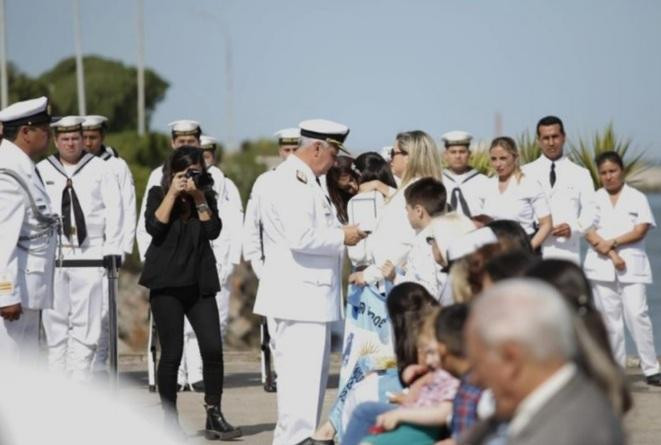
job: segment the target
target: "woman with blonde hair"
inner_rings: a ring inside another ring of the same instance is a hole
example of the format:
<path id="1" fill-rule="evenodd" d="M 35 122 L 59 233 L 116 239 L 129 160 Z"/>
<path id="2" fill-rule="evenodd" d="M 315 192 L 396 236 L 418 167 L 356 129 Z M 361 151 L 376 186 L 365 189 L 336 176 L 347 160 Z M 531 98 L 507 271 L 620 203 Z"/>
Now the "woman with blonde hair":
<path id="1" fill-rule="evenodd" d="M 391 167 L 393 174 L 402 179 L 400 185 L 396 192 L 388 197 L 377 221 L 373 232 L 366 239 L 367 247 L 371 261 L 365 270 L 353 273 L 350 277 L 350 282 L 359 285 L 377 285 L 378 289 L 383 292 L 383 280 L 391 274 L 392 269 L 401 266 L 413 244 L 415 233 L 408 220 L 404 193 L 408 186 L 423 177 L 432 177 L 441 181 L 441 157 L 438 147 L 428 134 L 419 130 L 399 133 L 391 151 Z"/>
<path id="2" fill-rule="evenodd" d="M 548 201 L 541 186 L 535 178 L 524 175 L 520 167 L 519 154 L 514 140 L 509 137 L 498 137 L 492 141 L 489 152 L 491 166 L 495 173 L 489 180 L 489 187 L 486 193 L 483 211 L 485 215 L 493 220 L 507 219 L 516 221 L 523 227 L 530 239 L 531 246 L 535 250 L 539 248 L 543 242 L 549 235 L 552 228 L 552 220 Z"/>

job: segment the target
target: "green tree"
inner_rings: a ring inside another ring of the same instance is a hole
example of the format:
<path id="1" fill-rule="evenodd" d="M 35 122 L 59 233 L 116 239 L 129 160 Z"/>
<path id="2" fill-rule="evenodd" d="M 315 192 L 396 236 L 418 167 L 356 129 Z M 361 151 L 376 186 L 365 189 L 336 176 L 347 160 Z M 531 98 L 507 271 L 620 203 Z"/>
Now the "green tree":
<path id="1" fill-rule="evenodd" d="M 136 130 L 137 126 L 137 76 L 135 67 L 125 65 L 120 62 L 96 56 L 86 56 L 83 60 L 85 79 L 87 109 L 90 114 L 100 114 L 108 117 L 112 131 Z M 78 114 L 78 109 L 75 58 L 68 58 L 59 62 L 56 66 L 39 77 L 36 82 L 47 86 L 54 113 L 61 115 Z M 145 69 L 145 103 L 146 121 L 148 125 L 156 105 L 164 98 L 169 84 L 152 70 Z"/>
<path id="2" fill-rule="evenodd" d="M 569 155 L 572 160 L 578 164 L 584 167 L 590 172 L 595 188 L 601 187 L 597 167 L 594 161 L 597 156 L 603 152 L 612 150 L 618 153 L 623 161 L 625 179 L 630 178 L 634 175 L 647 168 L 650 164 L 644 159 L 645 153 L 644 151 L 633 152 L 631 139 L 623 139 L 617 136 L 614 130 L 613 124 L 609 123 L 602 132 L 596 132 L 591 139 L 587 139 L 579 138 L 578 143 L 571 143 L 571 151 Z"/>
<path id="3" fill-rule="evenodd" d="M 270 156 L 277 156 L 278 150 L 277 144 L 274 140 L 268 139 L 261 139 L 254 141 L 243 141 L 238 151 L 227 154 L 221 164 L 221 168 L 226 175 L 235 182 L 239 190 L 245 205 L 250 193 L 253 184 L 256 178 L 267 169 L 266 165 L 261 161 L 261 157 Z"/>
<path id="4" fill-rule="evenodd" d="M 13 64 L 9 63 L 7 67 L 8 79 L 8 87 L 9 93 L 8 102 L 9 104 L 20 101 L 42 96 L 48 96 L 48 86 L 43 82 L 33 78 L 22 72 Z"/>

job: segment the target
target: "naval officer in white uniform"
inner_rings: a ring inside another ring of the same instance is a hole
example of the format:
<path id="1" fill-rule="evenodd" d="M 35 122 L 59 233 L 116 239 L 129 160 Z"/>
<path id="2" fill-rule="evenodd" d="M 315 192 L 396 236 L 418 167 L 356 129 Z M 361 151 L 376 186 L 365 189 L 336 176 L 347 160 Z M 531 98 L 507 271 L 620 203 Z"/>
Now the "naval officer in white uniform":
<path id="1" fill-rule="evenodd" d="M 471 154 L 470 145 L 473 136 L 468 132 L 456 130 L 448 132 L 442 135 L 445 151 L 444 156 L 446 167 L 443 171 L 442 181 L 447 191 L 448 203 L 453 210 L 469 218 L 482 214 L 485 198 L 485 191 L 488 187 L 488 178 L 473 168 L 469 164 Z"/>
<path id="2" fill-rule="evenodd" d="M 274 318 L 275 324 L 276 359 L 275 363 L 278 376 L 278 418 L 273 441 L 274 445 L 292 445 L 308 439 L 317 428 L 327 381 L 331 323 L 341 318 L 341 261 L 345 245 L 354 245 L 366 235 L 355 226 L 340 226 L 332 204 L 320 185 L 319 177 L 325 174 L 333 164 L 349 131 L 346 126 L 327 120 L 316 119 L 300 123 L 301 140 L 299 149 L 272 172 L 270 186 L 262 197 L 259 208 L 263 229 L 265 262 L 254 309 L 256 314 Z"/>
<path id="3" fill-rule="evenodd" d="M 258 176 L 253 184 L 246 207 L 243 229 L 242 251 L 244 260 L 249 262 L 258 280 L 260 281 L 265 260 L 263 241 L 263 228 L 259 210 L 259 204 L 262 196 L 269 187 L 269 180 L 272 176 L 274 169 L 265 172 Z M 268 317 L 262 320 L 261 331 L 261 347 L 262 351 L 261 358 L 261 376 L 265 391 L 270 392 L 276 392 L 275 377 L 271 368 L 272 358 L 275 354 L 275 341 L 270 332 L 274 330 L 273 318 Z M 296 128 L 288 128 L 277 131 L 275 135 L 278 139 L 278 153 L 281 160 L 285 160 L 298 149 L 300 138 L 300 130 Z"/>
<path id="4" fill-rule="evenodd" d="M 15 103 L 0 111 L 0 121 L 3 127 L 3 138 L 0 147 L 0 363 L 30 363 L 38 345 L 40 311 L 53 306 L 53 280 L 59 219 L 51 215 L 51 202 L 31 158 L 38 157 L 48 149 L 51 117 L 48 111 L 48 101 L 46 97 L 34 99 Z"/>
<path id="5" fill-rule="evenodd" d="M 553 224 L 551 232 L 542 245 L 542 257 L 547 258 L 567 259 L 580 265 L 580 241 L 595 219 L 594 196 L 594 185 L 588 170 L 574 163 L 564 154 L 565 132 L 562 121 L 553 115 L 541 118 L 537 125 L 537 140 L 542 152 L 538 159 L 523 166 L 522 170 L 525 175 L 538 180 L 549 202 Z"/>
<path id="6" fill-rule="evenodd" d="M 37 167 L 55 210 L 59 213 L 63 220 L 62 252 L 65 260 L 106 260 L 113 256 L 120 258 L 122 254 L 122 226 L 123 218 L 120 191 L 116 176 L 101 159 L 83 150 L 82 135 L 82 117 L 66 116 L 54 123 L 56 153 L 38 163 Z M 101 268 L 64 267 L 56 271 L 54 283 L 54 308 L 44 311 L 43 322 L 48 348 L 49 369 L 68 373 L 75 380 L 87 380 L 91 375 L 91 364 L 101 336 L 103 298 L 108 298 L 104 291 L 105 270 Z"/>

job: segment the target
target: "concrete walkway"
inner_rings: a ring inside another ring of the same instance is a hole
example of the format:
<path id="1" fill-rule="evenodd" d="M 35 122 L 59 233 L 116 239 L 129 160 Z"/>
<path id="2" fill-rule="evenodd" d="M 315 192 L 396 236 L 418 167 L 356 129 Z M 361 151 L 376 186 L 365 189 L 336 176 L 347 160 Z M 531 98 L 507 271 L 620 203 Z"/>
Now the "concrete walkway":
<path id="1" fill-rule="evenodd" d="M 236 352 L 230 351 L 225 353 L 225 388 L 223 398 L 223 411 L 228 421 L 236 426 L 240 426 L 243 432 L 243 437 L 234 441 L 245 445 L 270 444 L 276 419 L 276 396 L 263 391 L 260 381 L 260 367 L 258 352 Z M 661 389 L 648 387 L 637 369 L 630 369 L 630 379 L 634 396 L 634 409 L 626 416 L 625 423 L 631 445 L 658 445 L 661 441 L 661 423 L 658 419 L 661 412 Z M 136 356 L 124 355 L 120 361 L 121 381 L 120 398 L 156 415 L 160 416 L 160 403 L 157 394 L 148 392 L 147 383 L 146 364 L 144 356 Z M 181 423 L 188 436 L 187 443 L 194 444 L 213 443 L 204 439 L 201 430 L 204 426 L 205 416 L 202 393 L 180 392 L 178 401 Z M 322 418 L 325 419 L 329 409 L 337 393 L 337 373 L 338 367 L 337 356 L 332 359 L 332 373 L 326 394 Z"/>

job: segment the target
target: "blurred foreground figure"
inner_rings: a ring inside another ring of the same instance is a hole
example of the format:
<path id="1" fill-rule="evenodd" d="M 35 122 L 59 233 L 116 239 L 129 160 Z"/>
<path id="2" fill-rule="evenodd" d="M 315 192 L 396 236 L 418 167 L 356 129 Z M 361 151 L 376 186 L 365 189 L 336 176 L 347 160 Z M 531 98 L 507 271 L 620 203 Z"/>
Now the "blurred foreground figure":
<path id="1" fill-rule="evenodd" d="M 459 440 L 459 444 L 479 444 L 506 443 L 510 445 L 580 444 L 613 445 L 625 443 L 621 425 L 604 393 L 571 362 L 577 350 L 573 318 L 558 292 L 543 282 L 526 279 L 512 279 L 496 284 L 475 301 L 465 332 L 469 359 L 472 363 L 476 383 L 492 390 L 496 404 L 495 414 L 491 418 L 479 423 Z"/>

